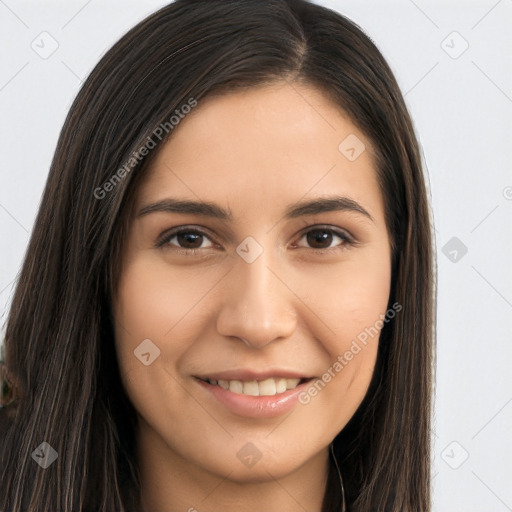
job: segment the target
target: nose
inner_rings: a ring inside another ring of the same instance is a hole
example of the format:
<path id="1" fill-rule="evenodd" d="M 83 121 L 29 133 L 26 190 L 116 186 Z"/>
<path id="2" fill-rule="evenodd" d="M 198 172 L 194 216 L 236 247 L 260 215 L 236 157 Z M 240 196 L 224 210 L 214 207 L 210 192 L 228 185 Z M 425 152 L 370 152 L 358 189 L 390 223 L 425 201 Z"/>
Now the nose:
<path id="1" fill-rule="evenodd" d="M 250 348 L 261 348 L 278 339 L 284 339 L 292 335 L 296 327 L 296 314 L 293 304 L 294 295 L 290 288 L 290 284 L 269 265 L 269 259 L 264 251 L 254 262 L 248 263 L 241 259 L 235 263 L 235 267 L 229 274 L 229 282 L 225 283 L 224 299 L 217 320 L 217 331 L 224 336 L 240 338 Z"/>

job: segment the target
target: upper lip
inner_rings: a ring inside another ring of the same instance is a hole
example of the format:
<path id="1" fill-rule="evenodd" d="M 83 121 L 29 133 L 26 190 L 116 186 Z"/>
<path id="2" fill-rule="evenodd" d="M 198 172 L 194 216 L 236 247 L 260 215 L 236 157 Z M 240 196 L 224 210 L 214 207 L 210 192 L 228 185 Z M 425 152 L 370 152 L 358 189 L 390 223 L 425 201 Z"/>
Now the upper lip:
<path id="1" fill-rule="evenodd" d="M 216 371 L 201 375 L 197 375 L 195 376 L 203 380 L 222 380 L 259 381 L 271 378 L 291 378 L 306 379 L 313 378 L 304 372 L 276 368 L 263 371 L 256 371 L 248 369 L 236 369 L 220 371 Z"/>

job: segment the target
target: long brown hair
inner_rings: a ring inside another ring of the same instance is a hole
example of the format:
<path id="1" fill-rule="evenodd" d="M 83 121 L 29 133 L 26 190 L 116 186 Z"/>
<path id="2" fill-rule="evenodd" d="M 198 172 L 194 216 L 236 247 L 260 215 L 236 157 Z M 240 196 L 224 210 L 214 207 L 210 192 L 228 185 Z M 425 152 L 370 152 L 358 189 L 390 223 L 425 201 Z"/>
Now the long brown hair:
<path id="1" fill-rule="evenodd" d="M 384 199 L 387 225 L 394 245 L 390 304 L 403 304 L 403 310 L 381 330 L 376 367 L 367 395 L 350 422 L 334 439 L 334 449 L 344 480 L 348 510 L 363 512 L 426 512 L 430 510 L 430 436 L 434 333 L 435 274 L 429 205 L 418 142 L 404 100 L 390 68 L 373 42 L 356 24 L 332 10 L 301 0 L 178 0 L 146 18 L 126 34 L 106 53 L 87 79 L 72 106 L 62 130 L 18 281 L 6 325 L 5 356 L 9 379 L 15 384 L 17 401 L 3 409 L 1 416 L 9 415 L 0 450 L 0 510 L 11 512 L 140 512 L 140 487 L 134 447 L 136 413 L 122 387 L 113 341 L 112 301 L 120 273 L 120 257 L 127 231 L 130 206 L 144 172 L 172 130 L 144 157 L 139 151 L 156 128 L 193 97 L 199 104 L 204 97 L 285 79 L 314 86 L 334 101 L 368 137 L 376 151 L 378 177 Z M 59 454 L 55 462 L 45 471 L 32 461 L 32 453 L 44 440 Z M 322 512 L 333 511 L 334 487 L 328 484 Z"/>

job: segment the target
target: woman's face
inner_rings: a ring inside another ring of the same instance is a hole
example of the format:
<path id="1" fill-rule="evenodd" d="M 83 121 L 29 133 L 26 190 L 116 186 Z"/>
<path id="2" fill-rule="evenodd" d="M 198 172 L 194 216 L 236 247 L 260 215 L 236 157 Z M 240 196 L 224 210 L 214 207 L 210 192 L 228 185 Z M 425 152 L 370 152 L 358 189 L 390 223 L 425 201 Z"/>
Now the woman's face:
<path id="1" fill-rule="evenodd" d="M 203 100 L 182 120 L 156 158 L 137 193 L 134 215 L 123 257 L 123 267 L 115 307 L 117 351 L 126 391 L 139 415 L 138 437 L 143 455 L 161 460 L 161 464 L 226 476 L 241 483 L 283 477 L 319 456 L 355 413 L 369 386 L 377 354 L 379 332 L 390 293 L 391 255 L 382 198 L 368 140 L 335 105 L 313 87 L 281 82 Z"/>

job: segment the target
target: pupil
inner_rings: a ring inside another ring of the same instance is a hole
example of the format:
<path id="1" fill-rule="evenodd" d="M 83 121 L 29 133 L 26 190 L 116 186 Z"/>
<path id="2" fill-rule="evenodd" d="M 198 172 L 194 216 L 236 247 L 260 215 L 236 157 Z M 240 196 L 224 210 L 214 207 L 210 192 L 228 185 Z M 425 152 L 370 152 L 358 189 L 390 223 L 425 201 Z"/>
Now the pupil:
<path id="1" fill-rule="evenodd" d="M 313 231 L 307 234 L 308 239 L 308 243 L 313 247 L 320 245 L 321 248 L 325 248 L 325 245 L 322 245 L 322 242 L 328 242 L 327 245 L 328 247 L 332 241 L 332 234 L 326 231 L 316 230 L 318 231 Z"/>
<path id="2" fill-rule="evenodd" d="M 182 243 L 186 244 L 185 245 L 189 244 L 195 245 L 192 248 L 196 248 L 200 247 L 201 243 L 200 239 L 202 235 L 191 233 L 181 233 L 179 234 L 178 235 L 178 240 L 181 246 Z"/>

